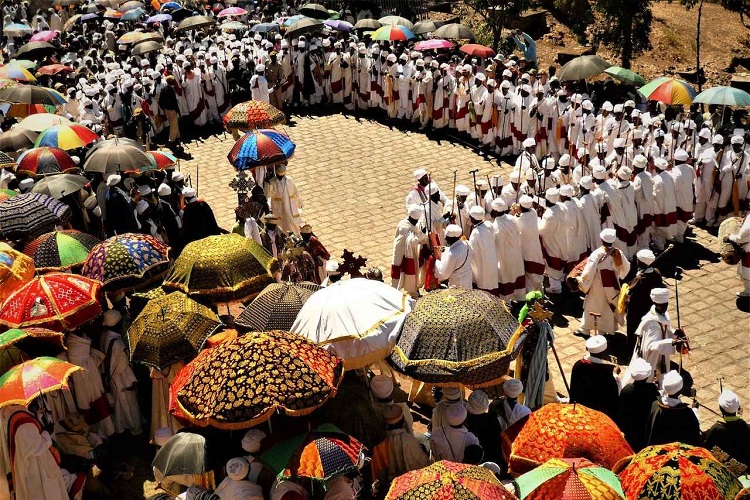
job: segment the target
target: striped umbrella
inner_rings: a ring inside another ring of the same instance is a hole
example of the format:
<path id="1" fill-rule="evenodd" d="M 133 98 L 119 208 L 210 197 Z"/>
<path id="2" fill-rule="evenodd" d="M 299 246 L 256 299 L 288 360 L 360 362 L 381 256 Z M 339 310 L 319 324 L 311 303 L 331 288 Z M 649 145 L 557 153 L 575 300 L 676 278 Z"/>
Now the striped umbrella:
<path id="1" fill-rule="evenodd" d="M 262 129 L 249 132 L 239 139 L 232 148 L 227 157 L 230 163 L 239 170 L 245 170 L 259 166 L 268 166 L 286 162 L 293 156 L 296 146 L 286 134 L 272 129 Z"/>
<path id="2" fill-rule="evenodd" d="M 9 64 L 4 66 L 0 67 L 0 78 L 3 78 L 21 82 L 36 82 L 34 75 L 24 68 L 19 66 Z"/>
<path id="3" fill-rule="evenodd" d="M 415 38 L 415 36 L 407 27 L 399 25 L 385 25 L 377 29 L 373 34 L 371 38 L 374 40 L 386 40 L 393 41 L 397 40 L 404 41 Z"/>
<path id="4" fill-rule="evenodd" d="M 85 126 L 79 125 L 74 123 L 69 125 L 55 125 L 41 132 L 35 142 L 35 147 L 46 146 L 55 147 L 66 150 L 81 148 L 99 139 L 99 136 Z"/>
<path id="5" fill-rule="evenodd" d="M 131 233 L 124 233 L 103 241 L 92 248 L 81 270 L 82 275 L 102 282 L 105 290 L 111 291 L 144 286 L 160 278 L 166 271 L 169 264 L 168 253 L 169 247 L 150 235 Z"/>
<path id="6" fill-rule="evenodd" d="M 694 98 L 693 102 L 712 105 L 733 106 L 750 106 L 750 95 L 745 91 L 738 88 L 725 86 L 716 86 L 703 91 Z"/>
<path id="7" fill-rule="evenodd" d="M 60 271 L 83 265 L 89 253 L 100 241 L 92 235 L 75 230 L 63 230 L 45 234 L 28 243 L 23 250 L 23 253 L 33 258 L 37 270 L 41 272 Z"/>
<path id="8" fill-rule="evenodd" d="M 176 157 L 170 152 L 161 150 L 154 151 L 147 151 L 145 154 L 151 159 L 151 163 L 154 168 L 159 170 L 163 170 L 172 167 L 176 165 L 178 161 Z"/>
<path id="9" fill-rule="evenodd" d="M 66 205 L 48 195 L 37 193 L 25 193 L 13 197 L 0 203 L 0 234 L 7 240 L 22 240 L 28 238 L 35 238 L 43 234 L 54 230 L 55 226 L 71 217 L 71 209 Z"/>
<path id="10" fill-rule="evenodd" d="M 535 469 L 517 478 L 515 482 L 519 499 L 525 500 L 626 500 L 618 476 L 611 471 L 596 465 L 583 457 L 574 459 L 551 459 Z"/>
<path id="11" fill-rule="evenodd" d="M 697 94 L 697 93 L 689 83 L 684 80 L 672 77 L 661 77 L 652 81 L 639 89 L 640 93 L 649 100 L 655 100 L 670 105 L 677 104 L 690 105 Z"/>
<path id="12" fill-rule="evenodd" d="M 0 378 L 0 407 L 3 407 L 16 404 L 26 406 L 34 399 L 42 394 L 63 388 L 68 388 L 68 378 L 75 372 L 83 369 L 73 364 L 51 357 L 39 357 L 25 362 L 12 368 Z"/>
<path id="13" fill-rule="evenodd" d="M 237 104 L 224 116 L 223 120 L 225 127 L 229 130 L 236 129 L 244 131 L 262 128 L 269 128 L 286 122 L 284 113 L 273 106 L 267 103 L 260 101 L 252 100 Z"/>
<path id="14" fill-rule="evenodd" d="M 74 171 L 78 168 L 76 164 L 70 156 L 62 149 L 51 147 L 38 147 L 26 151 L 19 156 L 17 163 L 17 172 L 24 173 L 30 176 L 42 175 Z"/>

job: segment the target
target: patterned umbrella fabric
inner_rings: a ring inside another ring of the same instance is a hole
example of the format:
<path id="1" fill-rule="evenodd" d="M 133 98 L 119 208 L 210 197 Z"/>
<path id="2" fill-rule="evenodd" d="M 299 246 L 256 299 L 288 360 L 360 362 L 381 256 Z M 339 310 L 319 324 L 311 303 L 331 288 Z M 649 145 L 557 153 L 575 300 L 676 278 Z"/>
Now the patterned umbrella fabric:
<path id="1" fill-rule="evenodd" d="M 26 69 L 19 66 L 13 65 L 6 65 L 0 68 L 0 78 L 10 79 L 11 80 L 21 82 L 36 82 L 36 79 L 33 74 Z"/>
<path id="2" fill-rule="evenodd" d="M 750 106 L 750 94 L 743 90 L 738 88 L 726 86 L 716 86 L 703 91 L 694 98 L 693 103 L 709 104 L 727 106 L 740 106 L 745 107 Z"/>
<path id="3" fill-rule="evenodd" d="M 740 481 L 706 449 L 679 443 L 668 444 L 647 447 L 633 457 L 631 463 L 619 474 L 623 489 L 628 500 L 645 500 L 649 499 L 672 500 L 700 500 L 704 499 L 727 500 L 734 499 L 743 487 Z"/>
<path id="4" fill-rule="evenodd" d="M 41 132 L 35 142 L 35 147 L 46 146 L 55 147 L 66 150 L 81 148 L 100 138 L 99 136 L 86 127 L 76 124 L 70 125 L 55 125 Z"/>
<path id="5" fill-rule="evenodd" d="M 596 465 L 584 458 L 573 459 L 553 459 L 549 460 L 537 468 L 517 478 L 515 482 L 518 495 L 520 500 L 626 500 L 618 477 L 612 471 Z"/>
<path id="6" fill-rule="evenodd" d="M 16 404 L 26 406 L 35 398 L 42 394 L 63 388 L 68 388 L 68 379 L 73 372 L 83 369 L 81 367 L 65 362 L 53 357 L 39 357 L 13 367 L 0 378 L 0 407 L 3 407 Z"/>
<path id="7" fill-rule="evenodd" d="M 146 154 L 151 160 L 151 164 L 155 169 L 162 170 L 175 166 L 178 162 L 177 158 L 169 151 L 156 150 L 158 151 L 147 151 Z"/>
<path id="8" fill-rule="evenodd" d="M 534 469 L 551 458 L 585 458 L 608 469 L 612 470 L 622 461 L 632 456 L 633 452 L 617 426 L 607 415 L 578 404 L 566 404 L 550 403 L 531 413 L 527 420 L 519 422 L 505 431 L 502 436 L 503 444 L 503 453 L 508 461 L 511 474 L 516 476 Z"/>
<path id="9" fill-rule="evenodd" d="M 67 99 L 58 92 L 49 88 L 30 85 L 18 85 L 0 90 L 0 100 L 13 103 L 30 104 L 34 104 L 61 105 L 66 103 Z"/>
<path id="10" fill-rule="evenodd" d="M 18 195 L 19 193 L 16 191 L 8 189 L 0 189 L 0 203 L 8 199 Z"/>
<path id="11" fill-rule="evenodd" d="M 4 350 L 13 347 L 20 348 L 24 353 L 29 354 L 31 358 L 46 355 L 55 355 L 64 350 L 63 340 L 64 334 L 44 328 L 25 328 L 23 329 L 11 329 L 0 334 L 0 349 Z"/>
<path id="12" fill-rule="evenodd" d="M 6 243 L 0 242 L 0 305 L 16 290 L 28 282 L 34 277 L 35 271 L 34 261 L 31 258 L 16 250 Z"/>
<path id="13" fill-rule="evenodd" d="M 277 266 L 277 261 L 268 254 L 263 247 L 251 240 L 235 234 L 228 234 L 209 237 L 187 244 L 164 280 L 164 289 L 181 291 L 191 296 L 204 298 L 216 303 L 241 302 L 253 298 L 274 280 L 270 272 L 273 266 Z"/>
<path id="14" fill-rule="evenodd" d="M 237 129 L 243 131 L 273 127 L 277 125 L 286 123 L 285 114 L 273 106 L 267 103 L 260 101 L 252 100 L 237 104 L 224 116 L 223 121 L 225 126 L 228 130 Z"/>
<path id="15" fill-rule="evenodd" d="M 269 284 L 244 310 L 236 319 L 235 324 L 248 331 L 290 330 L 299 312 L 309 297 L 322 288 L 318 285 L 309 282 L 295 283 L 283 282 Z"/>
<path id="16" fill-rule="evenodd" d="M 16 168 L 16 161 L 6 153 L 0 151 L 0 168 L 8 168 L 12 170 Z"/>
<path id="17" fill-rule="evenodd" d="M 196 356 L 206 340 L 222 325 L 216 313 L 179 292 L 175 292 L 150 301 L 132 323 L 127 332 L 127 337 L 131 361 L 137 362 L 160 369 L 166 367 L 175 362 L 185 360 Z"/>
<path id="18" fill-rule="evenodd" d="M 138 233 L 125 233 L 103 241 L 92 248 L 81 270 L 82 275 L 102 282 L 104 290 L 110 291 L 131 288 L 140 288 L 162 277 L 169 265 L 168 252 L 170 248 L 152 236 Z"/>
<path id="19" fill-rule="evenodd" d="M 32 187 L 32 192 L 46 194 L 56 199 L 60 200 L 66 196 L 76 193 L 89 184 L 89 180 L 80 175 L 70 174 L 57 174 L 45 176 Z"/>
<path id="20" fill-rule="evenodd" d="M 649 100 L 655 100 L 670 105 L 679 104 L 690 105 L 697 94 L 697 93 L 690 84 L 683 80 L 672 77 L 660 77 L 638 89 L 641 94 Z"/>
<path id="21" fill-rule="evenodd" d="M 60 271 L 83 265 L 91 249 L 101 241 L 93 236 L 76 230 L 64 230 L 50 233 L 41 236 L 26 245 L 23 252 L 34 259 L 34 264 L 39 272 Z"/>
<path id="22" fill-rule="evenodd" d="M 25 118 L 18 124 L 18 128 L 36 132 L 41 132 L 56 125 L 72 125 L 73 123 L 69 119 L 57 114 L 47 113 L 36 113 Z M 36 135 L 33 140 L 36 141 Z"/>
<path id="23" fill-rule="evenodd" d="M 27 238 L 35 238 L 55 229 L 55 226 L 68 219 L 71 215 L 71 209 L 66 205 L 48 195 L 37 193 L 24 193 L 4 201 L 0 205 L 0 234 L 7 240 L 21 240 Z"/>
<path id="24" fill-rule="evenodd" d="M 0 323 L 11 328 L 22 328 L 32 326 L 48 328 L 57 331 L 72 330 L 97 317 L 101 312 L 100 299 L 101 283 L 78 275 L 54 272 L 36 277 L 13 292 L 3 305 L 0 315 Z"/>
<path id="25" fill-rule="evenodd" d="M 77 165 L 69 155 L 62 149 L 51 147 L 38 147 L 26 151 L 19 156 L 18 161 L 17 172 L 24 173 L 30 176 L 51 174 L 63 172 L 68 172 L 77 170 Z"/>
<path id="26" fill-rule="evenodd" d="M 390 361 L 400 371 L 417 380 L 434 384 L 447 385 L 463 384 L 470 387 L 482 387 L 497 384 L 499 379 L 506 374 L 511 360 L 518 354 L 525 338 L 524 331 L 502 301 L 485 292 L 452 288 L 431 292 L 417 301 L 415 308 L 407 315 Z"/>
<path id="27" fill-rule="evenodd" d="M 362 278 L 355 278 L 318 291 L 309 298 L 300 311 L 291 330 L 337 354 L 345 360 L 347 370 L 357 369 L 382 360 L 390 353 L 408 312 L 412 310 L 414 302 L 406 293 L 395 289 L 381 282 Z"/>
<path id="28" fill-rule="evenodd" d="M 425 468 L 411 471 L 396 478 L 392 483 L 386 496 L 386 500 L 442 500 L 446 499 L 477 500 L 515 500 L 514 496 L 506 489 L 489 469 L 479 466 L 455 463 L 447 461 L 439 461 Z"/>
<path id="29" fill-rule="evenodd" d="M 223 429 L 242 429 L 251 427 L 267 420 L 275 411 L 280 410 L 291 416 L 300 416 L 309 414 L 335 394 L 343 374 L 343 363 L 341 359 L 295 334 L 279 331 L 250 333 L 212 348 L 185 367 L 192 375 L 178 387 L 173 387 L 180 410 L 191 423 L 201 426 L 211 426 Z"/>

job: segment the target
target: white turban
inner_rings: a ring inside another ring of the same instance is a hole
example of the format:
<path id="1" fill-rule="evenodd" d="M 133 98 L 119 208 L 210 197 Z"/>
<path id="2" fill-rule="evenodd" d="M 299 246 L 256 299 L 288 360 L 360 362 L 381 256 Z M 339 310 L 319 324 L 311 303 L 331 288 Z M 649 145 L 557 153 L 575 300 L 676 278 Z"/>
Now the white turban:
<path id="1" fill-rule="evenodd" d="M 719 406 L 727 413 L 732 414 L 736 414 L 739 409 L 740 405 L 740 401 L 736 393 L 730 390 L 724 390 L 720 395 L 718 399 Z"/>
<path id="2" fill-rule="evenodd" d="M 503 385 L 503 390 L 506 396 L 510 398 L 516 398 L 522 393 L 523 389 L 523 385 L 521 381 L 517 379 L 510 379 L 505 381 Z"/>
<path id="3" fill-rule="evenodd" d="M 664 304 L 668 303 L 669 299 L 669 290 L 665 288 L 653 288 L 650 293 L 650 297 L 653 303 L 658 304 Z"/>

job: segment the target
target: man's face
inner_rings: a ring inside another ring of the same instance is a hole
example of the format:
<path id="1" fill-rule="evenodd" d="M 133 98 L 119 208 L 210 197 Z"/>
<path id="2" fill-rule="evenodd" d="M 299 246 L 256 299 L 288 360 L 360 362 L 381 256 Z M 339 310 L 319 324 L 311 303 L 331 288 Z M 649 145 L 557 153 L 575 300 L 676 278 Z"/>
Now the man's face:
<path id="1" fill-rule="evenodd" d="M 265 226 L 266 226 L 267 231 L 275 231 L 276 227 L 277 227 L 275 223 L 270 222 L 266 222 Z"/>
<path id="2" fill-rule="evenodd" d="M 427 175 L 423 175 L 418 181 L 418 183 L 422 186 L 427 186 L 429 183 L 429 176 Z"/>
<path id="3" fill-rule="evenodd" d="M 741 152 L 743 148 L 743 144 L 732 143 L 732 148 L 735 153 L 739 153 Z"/>
<path id="4" fill-rule="evenodd" d="M 668 308 L 668 303 L 663 303 L 665 304 L 654 304 L 654 308 L 657 313 L 662 314 L 662 315 L 666 313 Z"/>

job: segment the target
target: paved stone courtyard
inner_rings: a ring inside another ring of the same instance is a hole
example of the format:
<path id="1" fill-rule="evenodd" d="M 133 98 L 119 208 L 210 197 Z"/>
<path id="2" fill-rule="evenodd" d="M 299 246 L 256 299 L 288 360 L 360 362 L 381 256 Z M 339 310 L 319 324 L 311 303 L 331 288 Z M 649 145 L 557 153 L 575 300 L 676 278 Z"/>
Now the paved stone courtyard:
<path id="1" fill-rule="evenodd" d="M 287 173 L 297 184 L 303 204 L 303 216 L 336 259 L 345 248 L 368 258 L 368 263 L 388 274 L 393 236 L 397 222 L 405 215 L 405 197 L 413 183 L 412 170 L 421 167 L 427 169 L 441 188 L 451 196 L 454 169 L 458 169 L 458 182 L 471 186 L 470 170 L 479 168 L 478 178 L 500 172 L 507 179 L 510 168 L 483 156 L 469 145 L 429 137 L 420 132 L 403 131 L 375 121 L 334 114 L 326 116 L 296 116 L 284 129 L 298 146 Z M 693 352 L 685 358 L 683 366 L 693 375 L 699 401 L 718 411 L 719 378 L 723 378 L 724 387 L 737 391 L 745 405 L 750 405 L 750 316 L 736 310 L 734 293 L 741 289 L 735 267 L 724 264 L 718 259 L 716 237 L 696 228 L 694 237 L 665 257 L 662 269 L 666 277 L 671 278 L 675 264 L 686 269 L 679 286 L 681 322 L 690 338 Z M 227 133 L 185 146 L 194 159 L 181 162 L 180 169 L 192 178 L 192 184 L 212 207 L 221 226 L 229 229 L 234 221 L 235 193 L 228 186 L 235 172 L 225 158 L 234 141 Z M 582 302 L 579 296 L 565 296 L 556 303 L 558 314 L 554 319 L 557 348 L 567 375 L 575 361 L 585 352 L 584 341 L 572 333 L 578 328 Z M 566 392 L 551 354 L 550 365 L 559 392 Z M 717 418 L 708 411 L 701 408 L 701 420 L 705 429 Z M 670 313 L 675 326 L 674 280 L 667 279 L 672 295 Z"/>

